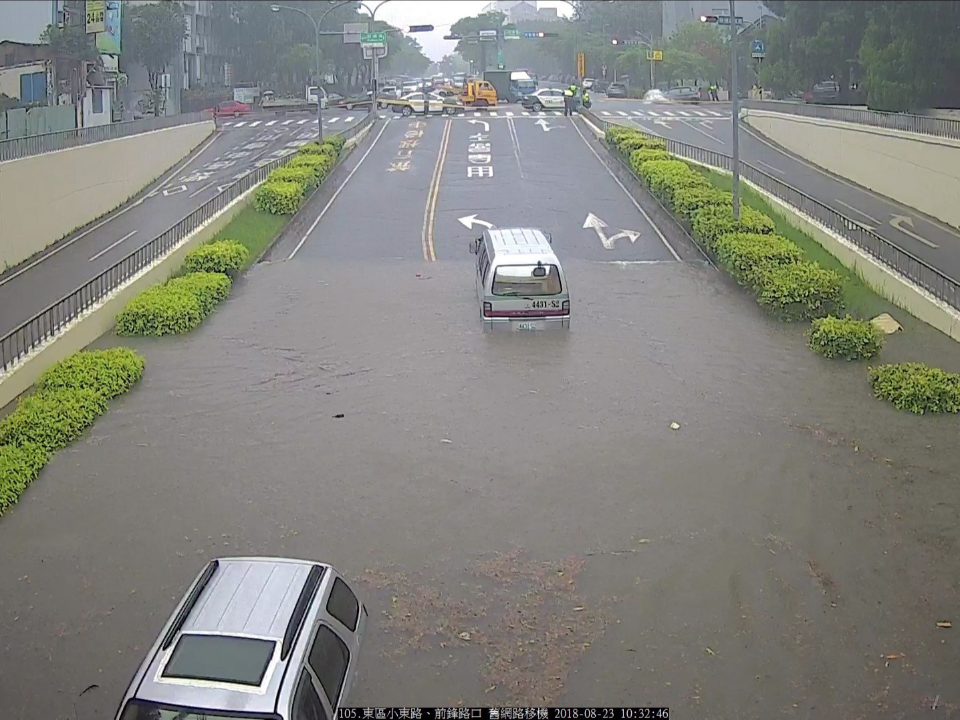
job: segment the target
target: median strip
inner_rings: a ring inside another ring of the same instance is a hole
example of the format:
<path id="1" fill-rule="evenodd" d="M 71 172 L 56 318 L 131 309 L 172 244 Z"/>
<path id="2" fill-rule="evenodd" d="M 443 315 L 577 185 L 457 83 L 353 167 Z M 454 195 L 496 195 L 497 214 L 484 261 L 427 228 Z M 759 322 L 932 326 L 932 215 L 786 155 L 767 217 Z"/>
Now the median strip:
<path id="1" fill-rule="evenodd" d="M 861 360 L 876 357 L 882 350 L 885 334 L 866 316 L 883 302 L 853 274 L 843 268 L 830 256 L 813 240 L 752 205 L 769 206 L 752 198 L 741 204 L 739 220 L 733 217 L 732 195 L 727 189 L 726 178 L 685 162 L 668 152 L 664 141 L 624 126 L 609 126 L 604 139 L 656 199 L 689 231 L 694 240 L 742 285 L 754 293 L 760 306 L 782 321 L 812 321 L 807 337 L 810 349 L 827 358 Z M 895 407 L 919 414 L 930 412 L 960 412 L 960 377 L 919 363 L 907 363 L 868 369 L 874 394 L 893 403 Z"/>

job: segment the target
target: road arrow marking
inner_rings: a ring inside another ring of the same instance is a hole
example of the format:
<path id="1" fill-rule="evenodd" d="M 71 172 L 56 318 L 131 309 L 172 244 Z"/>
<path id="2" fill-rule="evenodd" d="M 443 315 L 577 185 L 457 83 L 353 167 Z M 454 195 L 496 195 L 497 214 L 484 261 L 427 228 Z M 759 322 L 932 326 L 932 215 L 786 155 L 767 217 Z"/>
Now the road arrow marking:
<path id="1" fill-rule="evenodd" d="M 484 132 L 489 132 L 489 123 L 486 122 L 481 120 L 476 120 L 472 119 L 468 121 L 471 124 L 482 124 L 484 127 Z"/>
<path id="2" fill-rule="evenodd" d="M 223 192 L 230 187 L 229 183 L 228 185 L 221 185 L 217 187 L 217 190 L 218 194 Z"/>
<path id="3" fill-rule="evenodd" d="M 609 250 L 613 250 L 618 239 L 628 239 L 634 244 L 641 234 L 636 231 L 621 229 L 619 233 L 608 238 L 604 229 L 608 226 L 604 221 L 592 213 L 588 213 L 583 225 L 583 229 L 594 229 L 604 248 Z"/>
<path id="4" fill-rule="evenodd" d="M 548 132 L 553 129 L 558 129 L 555 127 L 551 127 L 546 120 L 540 118 L 535 124 L 541 127 L 545 131 L 543 132 Z"/>
<path id="5" fill-rule="evenodd" d="M 459 218 L 459 222 L 467 228 L 472 230 L 474 225 L 479 225 L 490 229 L 494 227 L 494 225 L 486 221 L 478 219 L 476 213 L 465 217 Z"/>
<path id="6" fill-rule="evenodd" d="M 911 237 L 920 242 L 935 249 L 939 246 L 916 234 L 912 229 L 908 229 L 903 225 L 907 225 L 910 228 L 914 228 L 914 222 L 912 218 L 908 216 L 898 215 L 894 215 L 889 222 L 890 225 L 904 234 Z"/>
<path id="7" fill-rule="evenodd" d="M 163 190 L 163 196 L 170 196 L 182 193 L 187 191 L 187 185 L 182 185 L 174 187 Z"/>
<path id="8" fill-rule="evenodd" d="M 669 130 L 671 127 L 668 123 L 667 121 L 661 119 L 657 119 L 653 121 L 655 125 L 660 125 Z"/>

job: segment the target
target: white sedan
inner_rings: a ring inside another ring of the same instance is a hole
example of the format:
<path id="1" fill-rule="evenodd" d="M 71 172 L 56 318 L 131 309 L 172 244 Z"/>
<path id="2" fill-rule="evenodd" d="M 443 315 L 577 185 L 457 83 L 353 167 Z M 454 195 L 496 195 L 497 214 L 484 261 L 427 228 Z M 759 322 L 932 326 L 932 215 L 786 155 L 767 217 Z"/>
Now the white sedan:
<path id="1" fill-rule="evenodd" d="M 425 110 L 430 114 L 438 114 L 445 113 L 449 115 L 456 114 L 457 108 L 453 106 L 460 104 L 452 98 L 447 99 L 435 93 L 428 93 L 416 92 L 405 95 L 396 103 L 392 105 L 392 111 L 408 116 L 415 113 L 424 114 Z"/>
<path id="2" fill-rule="evenodd" d="M 564 95 L 563 90 L 552 88 L 544 88 L 522 98 L 521 103 L 523 107 L 532 109 L 535 112 L 539 112 L 544 109 L 564 109 Z"/>

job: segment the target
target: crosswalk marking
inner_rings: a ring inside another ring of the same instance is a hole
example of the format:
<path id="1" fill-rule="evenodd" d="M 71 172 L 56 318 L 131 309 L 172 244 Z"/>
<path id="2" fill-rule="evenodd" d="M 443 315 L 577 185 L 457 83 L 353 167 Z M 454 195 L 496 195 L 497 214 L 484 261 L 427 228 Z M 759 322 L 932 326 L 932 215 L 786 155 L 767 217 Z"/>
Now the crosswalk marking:
<path id="1" fill-rule="evenodd" d="M 522 114 L 524 116 L 530 116 L 531 113 L 526 111 L 523 111 Z"/>
<path id="2" fill-rule="evenodd" d="M 507 117 L 513 117 L 514 115 L 515 114 L 511 111 L 508 111 L 505 113 Z"/>
<path id="3" fill-rule="evenodd" d="M 232 126 L 239 127 L 246 125 L 246 121 L 240 121 L 232 124 L 234 125 Z"/>
<path id="4" fill-rule="evenodd" d="M 498 112 L 496 111 L 490 111 L 489 114 L 489 116 L 494 117 L 498 116 Z"/>
<path id="5" fill-rule="evenodd" d="M 626 117 L 628 116 L 626 112 L 622 111 L 617 111 L 617 115 L 618 114 L 621 116 Z"/>
<path id="6" fill-rule="evenodd" d="M 302 125 L 308 122 L 309 121 L 305 119 L 297 122 L 298 125 Z"/>
<path id="7" fill-rule="evenodd" d="M 330 118 L 327 122 L 329 123 L 327 124 L 333 124 L 339 121 L 339 118 L 335 117 L 334 118 Z"/>
<path id="8" fill-rule="evenodd" d="M 267 126 L 271 126 L 277 123 L 277 120 L 270 120 L 272 121 L 268 121 L 264 124 Z"/>
<path id="9" fill-rule="evenodd" d="M 677 111 L 679 115 L 687 117 L 691 116 L 690 115 L 688 112 L 684 111 Z"/>
<path id="10" fill-rule="evenodd" d="M 352 122 L 354 120 L 354 116 L 349 116 L 345 118 L 344 121 L 346 123 Z"/>
<path id="11" fill-rule="evenodd" d="M 664 115 L 672 117 L 675 115 L 672 112 L 668 111 L 662 111 Z"/>
<path id="12" fill-rule="evenodd" d="M 255 127 L 261 124 L 261 121 L 254 121 L 250 123 L 250 127 Z"/>
<path id="13" fill-rule="evenodd" d="M 293 118 L 282 122 L 282 125 L 286 126 L 294 122 Z"/>

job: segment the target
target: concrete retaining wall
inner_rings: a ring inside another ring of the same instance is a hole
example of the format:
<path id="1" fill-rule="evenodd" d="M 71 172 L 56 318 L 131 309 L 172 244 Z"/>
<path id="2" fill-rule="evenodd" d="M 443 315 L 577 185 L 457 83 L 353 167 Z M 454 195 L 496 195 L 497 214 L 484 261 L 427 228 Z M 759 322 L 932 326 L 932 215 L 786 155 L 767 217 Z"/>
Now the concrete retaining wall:
<path id="1" fill-rule="evenodd" d="M 752 128 L 787 150 L 832 173 L 920 211 L 954 227 L 960 226 L 960 141 L 948 138 L 938 138 L 823 119 L 802 117 L 746 108 L 742 113 L 743 120 Z"/>
<path id="2" fill-rule="evenodd" d="M 113 210 L 173 167 L 216 130 L 211 121 L 179 126 L 0 163 L 0 268 L 15 266 L 80 227 Z"/>

